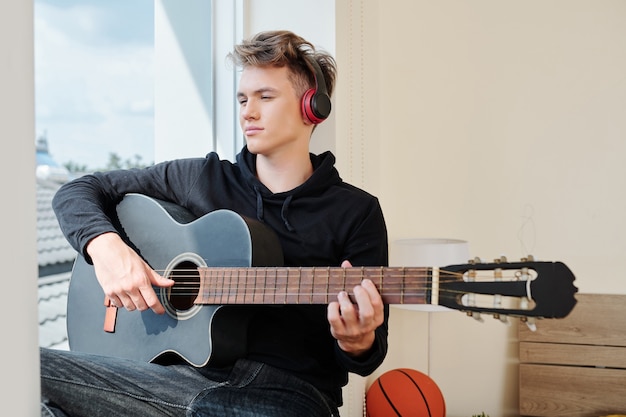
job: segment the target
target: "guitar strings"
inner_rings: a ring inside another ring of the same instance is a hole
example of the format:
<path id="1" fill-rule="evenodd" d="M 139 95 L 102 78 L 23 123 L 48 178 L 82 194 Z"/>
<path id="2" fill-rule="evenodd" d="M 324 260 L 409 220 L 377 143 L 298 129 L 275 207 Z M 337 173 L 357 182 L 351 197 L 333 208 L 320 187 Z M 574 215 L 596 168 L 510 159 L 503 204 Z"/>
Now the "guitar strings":
<path id="1" fill-rule="evenodd" d="M 432 282 L 406 282 L 407 280 L 426 279 L 432 277 L 427 270 L 407 273 L 401 268 L 387 269 L 386 273 L 375 268 L 369 270 L 365 275 L 359 267 L 353 270 L 342 268 L 312 268 L 283 267 L 279 269 L 272 267 L 252 267 L 248 268 L 236 267 L 204 268 L 208 273 L 203 279 L 196 269 L 176 269 L 171 277 L 176 283 L 170 290 L 170 294 L 179 297 L 196 297 L 202 289 L 203 291 L 199 298 L 219 299 L 221 304 L 227 304 L 230 299 L 251 298 L 256 299 L 270 297 L 281 300 L 286 298 L 319 297 L 335 296 L 339 291 L 346 291 L 350 294 L 351 286 L 356 285 L 364 278 L 368 278 L 375 282 L 383 297 L 398 296 L 409 299 L 416 296 L 425 296 L 433 287 Z M 463 282 L 463 273 L 440 271 L 439 283 Z M 468 293 L 465 291 L 439 288 L 439 294 L 460 295 Z M 316 274 L 303 280 L 302 273 L 294 276 L 295 272 L 312 272 L 314 269 Z M 486 278 L 477 275 L 473 280 L 480 282 Z M 211 275 L 211 271 L 223 273 L 216 277 Z M 320 271 L 329 271 L 325 276 L 319 276 Z M 493 275 L 484 275 L 489 279 L 493 282 Z M 342 272 L 339 277 L 331 272 Z M 326 285 L 327 292 L 319 290 Z M 257 273 L 262 271 L 260 278 Z M 252 276 L 247 274 L 252 270 Z"/>

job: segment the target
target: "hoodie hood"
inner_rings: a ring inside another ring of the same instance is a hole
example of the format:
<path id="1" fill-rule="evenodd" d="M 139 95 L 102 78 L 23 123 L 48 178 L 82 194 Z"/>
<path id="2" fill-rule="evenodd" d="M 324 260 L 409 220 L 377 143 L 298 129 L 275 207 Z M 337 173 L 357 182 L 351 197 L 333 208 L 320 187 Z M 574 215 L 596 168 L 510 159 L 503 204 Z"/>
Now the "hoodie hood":
<path id="1" fill-rule="evenodd" d="M 335 156 L 329 151 L 316 155 L 311 153 L 310 157 L 313 167 L 313 174 L 304 183 L 293 189 L 285 192 L 277 193 L 271 192 L 263 183 L 259 181 L 256 175 L 256 161 L 257 155 L 252 154 L 245 146 L 237 156 L 237 164 L 244 179 L 256 196 L 256 216 L 259 221 L 264 221 L 265 205 L 281 205 L 281 217 L 285 226 L 292 233 L 294 229 L 289 222 L 289 218 L 288 213 L 290 204 L 296 199 L 309 195 L 314 195 L 335 185 L 341 184 L 342 180 L 334 165 L 335 163 Z"/>

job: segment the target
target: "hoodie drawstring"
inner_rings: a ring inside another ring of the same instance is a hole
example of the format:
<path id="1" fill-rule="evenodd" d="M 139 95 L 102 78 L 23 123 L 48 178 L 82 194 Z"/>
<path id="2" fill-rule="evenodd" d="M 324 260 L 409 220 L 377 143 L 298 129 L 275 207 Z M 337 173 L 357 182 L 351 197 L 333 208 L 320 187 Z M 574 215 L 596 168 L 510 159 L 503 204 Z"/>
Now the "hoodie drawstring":
<path id="1" fill-rule="evenodd" d="M 263 202 L 261 193 L 258 187 L 254 185 L 254 190 L 256 194 L 256 204 L 257 220 L 262 221 L 263 221 L 264 215 Z"/>
<path id="2" fill-rule="evenodd" d="M 263 221 L 264 217 L 264 208 L 262 195 L 260 190 L 258 186 L 254 186 L 254 190 L 256 195 L 256 210 L 257 220 Z M 293 232 L 295 229 L 292 227 L 287 218 L 288 208 L 292 200 L 293 195 L 289 195 L 284 201 L 281 210 L 281 217 L 285 226 L 288 231 Z"/>
<path id="3" fill-rule="evenodd" d="M 292 200 L 293 195 L 289 195 L 285 200 L 282 206 L 281 211 L 281 217 L 284 223 L 284 224 L 288 231 L 292 232 L 295 230 L 290 224 L 287 218 L 288 207 Z"/>

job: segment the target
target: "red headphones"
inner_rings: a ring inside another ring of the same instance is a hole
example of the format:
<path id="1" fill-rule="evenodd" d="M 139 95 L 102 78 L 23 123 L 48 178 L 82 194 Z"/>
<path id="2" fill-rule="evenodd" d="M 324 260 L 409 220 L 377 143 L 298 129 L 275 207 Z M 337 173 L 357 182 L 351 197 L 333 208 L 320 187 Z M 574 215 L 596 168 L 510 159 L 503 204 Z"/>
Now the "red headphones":
<path id="1" fill-rule="evenodd" d="M 303 95 L 301 105 L 304 116 L 313 124 L 318 124 L 324 121 L 329 115 L 331 111 L 331 102 L 327 92 L 325 80 L 321 69 L 315 58 L 307 55 L 304 56 L 306 60 L 313 71 L 315 79 L 316 88 L 307 90 Z"/>

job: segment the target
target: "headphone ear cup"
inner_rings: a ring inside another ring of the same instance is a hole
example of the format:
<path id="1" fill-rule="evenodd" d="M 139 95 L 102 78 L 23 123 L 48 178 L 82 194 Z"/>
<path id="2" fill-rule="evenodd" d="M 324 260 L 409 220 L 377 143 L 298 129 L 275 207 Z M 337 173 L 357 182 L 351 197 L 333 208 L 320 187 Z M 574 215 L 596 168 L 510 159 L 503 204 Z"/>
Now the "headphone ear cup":
<path id="1" fill-rule="evenodd" d="M 315 93 L 315 89 L 308 89 L 304 94 L 301 101 L 302 113 L 307 120 L 314 124 L 320 123 L 319 122 L 313 113 L 312 107 L 312 98 Z"/>
<path id="2" fill-rule="evenodd" d="M 303 94 L 301 105 L 303 114 L 312 124 L 318 124 L 324 121 L 329 116 L 331 108 L 331 103 L 329 97 L 325 94 L 319 93 L 314 89 L 309 89 Z"/>

